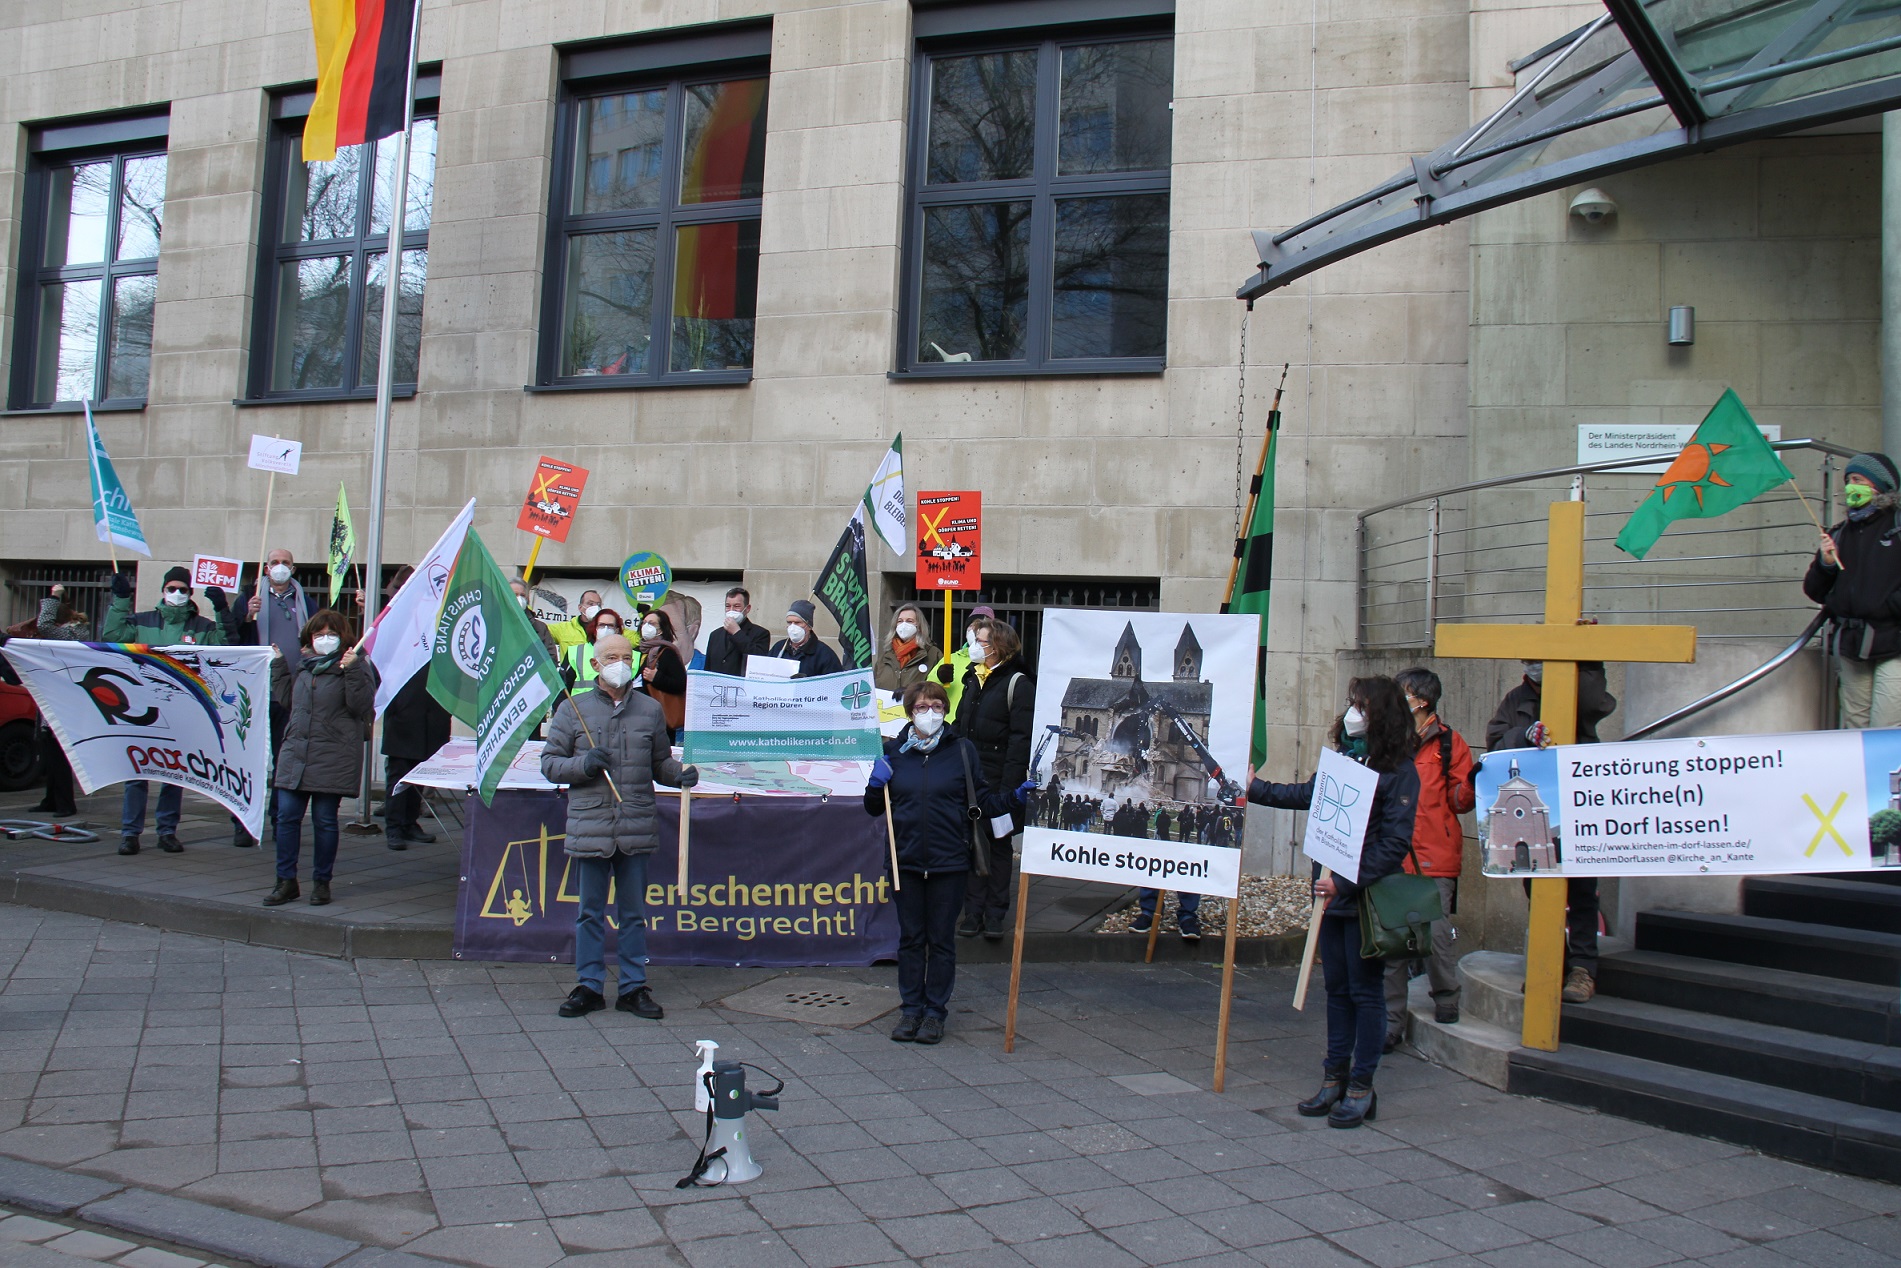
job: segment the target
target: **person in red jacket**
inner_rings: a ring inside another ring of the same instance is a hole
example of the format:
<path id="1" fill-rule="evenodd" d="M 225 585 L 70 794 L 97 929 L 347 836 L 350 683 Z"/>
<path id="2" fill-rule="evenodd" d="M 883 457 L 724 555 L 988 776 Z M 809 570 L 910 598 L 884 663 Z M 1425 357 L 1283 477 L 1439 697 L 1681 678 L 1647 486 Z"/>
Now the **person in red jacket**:
<path id="1" fill-rule="evenodd" d="M 1458 817 L 1475 809 L 1474 761 L 1467 743 L 1436 714 L 1443 688 L 1438 676 L 1426 668 L 1411 668 L 1395 676 L 1410 708 L 1418 737 L 1415 758 L 1420 788 L 1413 840 L 1420 868 L 1415 870 L 1410 856 L 1404 866 L 1407 871 L 1422 870 L 1437 881 L 1443 907 L 1449 917 L 1455 912 L 1463 849 L 1463 829 Z M 1454 942 L 1456 935 L 1449 920 L 1434 921 L 1431 956 L 1424 961 L 1389 960 L 1385 982 L 1387 1017 L 1386 1052 L 1395 1049 L 1404 1038 L 1409 981 L 1422 963 L 1429 978 L 1436 1022 L 1450 1024 L 1459 1022 L 1461 993 Z"/>

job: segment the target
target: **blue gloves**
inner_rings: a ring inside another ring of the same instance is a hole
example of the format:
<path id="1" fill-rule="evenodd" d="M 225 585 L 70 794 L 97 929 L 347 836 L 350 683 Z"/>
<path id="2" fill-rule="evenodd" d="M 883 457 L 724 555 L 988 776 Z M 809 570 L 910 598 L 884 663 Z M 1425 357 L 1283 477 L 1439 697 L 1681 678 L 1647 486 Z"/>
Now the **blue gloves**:
<path id="1" fill-rule="evenodd" d="M 888 760 L 882 756 L 875 761 L 868 780 L 867 787 L 871 789 L 882 789 L 887 786 L 893 775 L 893 770 Z"/>
<path id="2" fill-rule="evenodd" d="M 1021 807 L 1027 804 L 1027 799 L 1030 792 L 1035 790 L 1038 786 L 1035 780 L 1026 780 L 1013 791 L 1013 798 L 1016 805 Z"/>
<path id="3" fill-rule="evenodd" d="M 582 771 L 587 778 L 597 778 L 610 769 L 613 763 L 610 751 L 603 747 L 597 746 L 592 748 L 582 757 Z"/>

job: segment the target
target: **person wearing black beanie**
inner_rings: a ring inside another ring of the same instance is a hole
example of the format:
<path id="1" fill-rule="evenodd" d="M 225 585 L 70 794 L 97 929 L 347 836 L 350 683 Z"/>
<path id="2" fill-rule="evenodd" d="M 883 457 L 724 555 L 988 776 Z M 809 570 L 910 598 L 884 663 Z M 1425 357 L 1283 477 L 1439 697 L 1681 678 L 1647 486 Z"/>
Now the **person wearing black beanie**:
<path id="1" fill-rule="evenodd" d="M 1901 514 L 1897 507 L 1897 490 L 1901 488 L 1901 472 L 1887 455 L 1874 452 L 1856 454 L 1846 465 L 1843 498 L 1847 517 L 1823 535 L 1804 581 L 1804 593 L 1829 616 L 1823 642 L 1838 667 L 1840 725 L 1846 729 L 1901 727 L 1901 620 L 1895 615 L 1901 604 Z"/>

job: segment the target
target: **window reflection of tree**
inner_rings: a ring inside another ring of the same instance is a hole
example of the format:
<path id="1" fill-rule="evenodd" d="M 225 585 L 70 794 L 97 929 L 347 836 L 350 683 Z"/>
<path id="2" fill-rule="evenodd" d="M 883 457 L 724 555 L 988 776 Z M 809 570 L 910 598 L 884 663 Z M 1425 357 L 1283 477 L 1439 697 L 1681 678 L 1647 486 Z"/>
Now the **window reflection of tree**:
<path id="1" fill-rule="evenodd" d="M 932 98 L 927 181 L 933 183 L 1020 178 L 1031 174 L 1035 140 L 1034 107 L 1037 54 L 1033 49 L 935 60 L 932 64 Z"/>
<path id="2" fill-rule="evenodd" d="M 919 356 L 936 356 L 929 344 L 937 342 L 953 353 L 974 346 L 977 360 L 1009 360 L 1023 356 L 1028 292 L 1028 226 L 1031 204 L 1027 201 L 932 208 L 927 213 L 925 281 L 928 305 Z"/>
<path id="3" fill-rule="evenodd" d="M 564 374 L 625 374 L 645 371 L 651 334 L 654 230 L 602 233 L 574 239 L 575 260 L 570 275 L 570 313 Z"/>
<path id="4" fill-rule="evenodd" d="M 166 168 L 166 156 L 145 157 L 125 161 L 121 200 L 118 259 L 150 258 L 157 255 L 161 238 Z"/>
<path id="5" fill-rule="evenodd" d="M 341 387 L 343 380 L 343 364 L 349 312 L 350 256 L 306 259 L 295 263 L 295 286 L 286 288 L 292 337 L 284 341 L 281 329 L 279 337 L 287 351 L 288 370 L 275 385 L 280 390 Z"/>
<path id="6" fill-rule="evenodd" d="M 1172 40 L 1158 40 L 1064 47 L 1062 54 L 1059 166 L 1063 174 L 1160 169 L 1169 166 L 1171 119 L 1168 104 L 1172 94 Z"/>
<path id="7" fill-rule="evenodd" d="M 1053 356 L 1160 356 L 1164 349 L 1167 254 L 1167 198 L 1164 194 L 1127 197 L 1065 200 L 1058 203 L 1054 276 L 1055 308 Z"/>

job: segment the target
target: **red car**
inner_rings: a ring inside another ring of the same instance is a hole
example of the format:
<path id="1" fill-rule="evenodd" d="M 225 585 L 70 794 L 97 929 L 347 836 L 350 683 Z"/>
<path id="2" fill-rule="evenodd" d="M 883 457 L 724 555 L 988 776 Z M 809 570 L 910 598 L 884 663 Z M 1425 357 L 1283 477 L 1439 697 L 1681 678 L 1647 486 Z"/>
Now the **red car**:
<path id="1" fill-rule="evenodd" d="M 36 786 L 43 778 L 41 754 L 37 736 L 38 712 L 30 693 L 22 686 L 0 682 L 0 792 L 17 792 Z"/>

